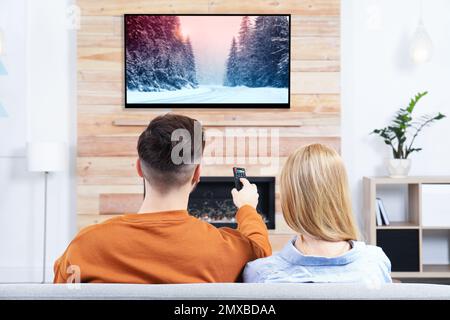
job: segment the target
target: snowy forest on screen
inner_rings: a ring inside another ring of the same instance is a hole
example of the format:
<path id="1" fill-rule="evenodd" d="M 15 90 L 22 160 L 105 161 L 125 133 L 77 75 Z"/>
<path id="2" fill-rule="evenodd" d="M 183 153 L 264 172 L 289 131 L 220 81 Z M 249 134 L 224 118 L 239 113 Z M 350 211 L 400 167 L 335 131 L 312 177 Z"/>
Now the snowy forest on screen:
<path id="1" fill-rule="evenodd" d="M 233 37 L 226 67 L 226 74 L 224 86 L 270 87 L 281 88 L 287 88 L 289 84 L 289 22 L 287 16 L 257 16 L 253 23 L 247 15 L 242 18 L 238 39 Z"/>
<path id="2" fill-rule="evenodd" d="M 187 15 L 183 16 L 167 15 L 127 15 L 125 19 L 126 31 L 126 71 L 127 104 L 194 104 L 198 103 L 211 104 L 289 104 L 290 27 L 289 16 L 275 15 L 252 16 L 218 15 Z"/>
<path id="3" fill-rule="evenodd" d="M 126 69 L 127 89 L 144 92 L 148 92 L 172 90 L 178 90 L 184 88 L 198 88 L 198 83 L 196 73 L 195 59 L 191 43 L 189 38 L 184 38 L 180 30 L 180 20 L 178 16 L 152 16 L 139 15 L 135 16 L 128 16 L 126 20 L 127 33 L 126 56 L 127 67 Z"/>

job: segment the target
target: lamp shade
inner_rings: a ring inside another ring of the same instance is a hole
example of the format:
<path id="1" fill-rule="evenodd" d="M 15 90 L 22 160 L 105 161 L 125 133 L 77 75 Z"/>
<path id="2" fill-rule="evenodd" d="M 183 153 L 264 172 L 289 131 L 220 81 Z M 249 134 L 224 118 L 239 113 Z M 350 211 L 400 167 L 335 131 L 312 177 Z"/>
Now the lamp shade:
<path id="1" fill-rule="evenodd" d="M 420 21 L 415 33 L 410 49 L 410 54 L 412 59 L 414 63 L 419 64 L 427 62 L 431 60 L 433 53 L 433 43 L 422 21 Z"/>
<path id="2" fill-rule="evenodd" d="M 33 142 L 28 144 L 27 148 L 28 166 L 28 170 L 32 172 L 49 172 L 64 171 L 66 167 L 67 163 L 67 155 L 66 144 L 59 142 Z"/>

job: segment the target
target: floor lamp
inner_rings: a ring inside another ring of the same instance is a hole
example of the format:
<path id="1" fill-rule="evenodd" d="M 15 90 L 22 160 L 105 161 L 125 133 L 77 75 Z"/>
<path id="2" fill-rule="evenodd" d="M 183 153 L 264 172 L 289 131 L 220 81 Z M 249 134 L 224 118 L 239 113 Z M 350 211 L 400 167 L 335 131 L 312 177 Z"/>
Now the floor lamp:
<path id="1" fill-rule="evenodd" d="M 42 283 L 45 283 L 46 277 L 46 260 L 47 256 L 46 254 L 47 244 L 47 206 L 48 176 L 50 172 L 64 171 L 67 165 L 66 148 L 65 143 L 53 142 L 33 142 L 28 144 L 27 148 L 28 168 L 29 172 L 40 172 L 44 173 L 44 210 L 43 233 L 43 266 Z"/>

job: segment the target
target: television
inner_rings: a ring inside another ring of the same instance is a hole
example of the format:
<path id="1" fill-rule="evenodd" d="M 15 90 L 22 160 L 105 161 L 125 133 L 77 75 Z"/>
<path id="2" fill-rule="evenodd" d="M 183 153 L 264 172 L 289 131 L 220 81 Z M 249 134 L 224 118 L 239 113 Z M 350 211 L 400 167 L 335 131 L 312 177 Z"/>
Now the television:
<path id="1" fill-rule="evenodd" d="M 290 15 L 269 14 L 250 15 L 224 14 L 171 15 L 167 14 L 124 14 L 125 68 L 125 108 L 290 108 L 290 41 L 291 19 Z"/>

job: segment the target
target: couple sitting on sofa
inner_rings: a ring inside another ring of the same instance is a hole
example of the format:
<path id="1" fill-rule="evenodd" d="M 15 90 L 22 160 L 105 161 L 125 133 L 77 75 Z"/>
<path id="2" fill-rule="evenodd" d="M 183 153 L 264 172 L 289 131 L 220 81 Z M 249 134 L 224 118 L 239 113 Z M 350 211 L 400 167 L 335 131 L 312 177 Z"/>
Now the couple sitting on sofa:
<path id="1" fill-rule="evenodd" d="M 144 177 L 147 193 L 138 213 L 123 215 L 83 229 L 78 234 L 55 264 L 55 284 L 75 281 L 111 283 L 189 283 L 212 282 L 358 282 L 390 282 L 390 262 L 381 249 L 358 241 L 358 233 L 352 213 L 345 169 L 342 160 L 335 151 L 325 146 L 317 144 L 298 149 L 288 158 L 281 175 L 281 204 L 286 223 L 298 234 L 280 251 L 273 256 L 266 226 L 257 211 L 258 193 L 256 186 L 245 179 L 241 180 L 243 187 L 240 191 L 231 190 L 231 195 L 237 208 L 236 218 L 238 229 L 217 228 L 188 214 L 187 208 L 189 195 L 199 181 L 202 167 L 194 163 L 174 163 L 171 156 L 178 142 L 172 141 L 172 133 L 178 129 L 183 129 L 194 136 L 195 120 L 181 115 L 167 114 L 154 119 L 140 136 L 137 147 L 139 156 L 136 166 L 138 174 Z M 189 148 L 193 156 L 195 151 L 193 146 Z M 78 270 L 79 274 L 73 277 L 74 270 Z"/>

